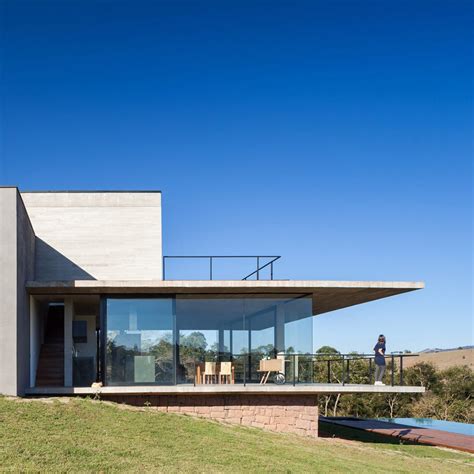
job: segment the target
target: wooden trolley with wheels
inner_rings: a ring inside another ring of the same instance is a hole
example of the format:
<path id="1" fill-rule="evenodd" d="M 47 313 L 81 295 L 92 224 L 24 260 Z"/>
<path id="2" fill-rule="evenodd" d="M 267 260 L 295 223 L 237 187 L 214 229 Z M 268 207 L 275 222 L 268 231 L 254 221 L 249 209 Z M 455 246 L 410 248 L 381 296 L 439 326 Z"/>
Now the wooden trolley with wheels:
<path id="1" fill-rule="evenodd" d="M 260 384 L 266 384 L 270 376 L 274 372 L 275 374 L 273 379 L 276 384 L 285 384 L 284 367 L 284 358 L 277 358 L 275 359 L 261 359 L 259 364 L 259 368 L 258 372 L 263 372 L 260 380 Z"/>

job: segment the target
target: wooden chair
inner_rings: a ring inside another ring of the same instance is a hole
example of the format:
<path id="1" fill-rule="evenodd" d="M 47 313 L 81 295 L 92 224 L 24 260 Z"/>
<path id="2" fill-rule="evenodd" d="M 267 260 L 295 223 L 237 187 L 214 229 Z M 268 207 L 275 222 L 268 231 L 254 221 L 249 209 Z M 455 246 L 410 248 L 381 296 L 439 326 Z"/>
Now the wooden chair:
<path id="1" fill-rule="evenodd" d="M 195 365 L 195 384 L 198 385 L 202 384 L 203 382 L 203 375 L 202 375 L 204 371 L 204 364 L 200 363 Z"/>
<path id="2" fill-rule="evenodd" d="M 218 379 L 217 372 L 217 363 L 215 362 L 205 362 L 205 364 L 203 376 L 203 382 L 204 384 L 211 383 L 217 383 Z"/>
<path id="3" fill-rule="evenodd" d="M 220 364 L 219 381 L 220 384 L 224 383 L 225 384 L 234 384 L 235 379 L 234 374 L 234 368 L 232 364 L 232 362 L 221 362 Z"/>

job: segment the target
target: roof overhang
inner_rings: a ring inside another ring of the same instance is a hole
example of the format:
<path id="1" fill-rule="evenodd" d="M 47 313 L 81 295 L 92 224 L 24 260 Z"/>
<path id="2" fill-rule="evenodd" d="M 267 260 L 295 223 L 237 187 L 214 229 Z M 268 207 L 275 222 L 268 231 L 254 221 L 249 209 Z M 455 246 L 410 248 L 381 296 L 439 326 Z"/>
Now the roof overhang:
<path id="1" fill-rule="evenodd" d="M 77 280 L 73 281 L 28 281 L 26 287 L 28 292 L 33 295 L 43 295 L 106 294 L 110 295 L 125 294 L 187 294 L 206 295 L 215 294 L 307 294 L 312 296 L 313 302 L 313 314 L 316 315 L 375 300 L 408 292 L 424 288 L 424 282 L 353 281 L 288 280 L 256 280 L 252 281 L 218 280 L 202 280 L 124 281 Z"/>

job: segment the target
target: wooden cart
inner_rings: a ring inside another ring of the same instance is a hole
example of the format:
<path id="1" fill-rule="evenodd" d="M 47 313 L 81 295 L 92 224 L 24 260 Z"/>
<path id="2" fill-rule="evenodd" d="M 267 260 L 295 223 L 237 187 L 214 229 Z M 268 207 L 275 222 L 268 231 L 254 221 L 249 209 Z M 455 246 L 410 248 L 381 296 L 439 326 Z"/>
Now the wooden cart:
<path id="1" fill-rule="evenodd" d="M 272 372 L 276 372 L 276 375 L 281 375 L 282 378 L 283 379 L 276 383 L 284 383 L 284 374 L 283 376 L 284 368 L 284 358 L 278 358 L 274 359 L 261 359 L 259 364 L 259 368 L 258 372 L 262 372 L 261 381 L 260 379 L 260 384 L 266 384 Z"/>

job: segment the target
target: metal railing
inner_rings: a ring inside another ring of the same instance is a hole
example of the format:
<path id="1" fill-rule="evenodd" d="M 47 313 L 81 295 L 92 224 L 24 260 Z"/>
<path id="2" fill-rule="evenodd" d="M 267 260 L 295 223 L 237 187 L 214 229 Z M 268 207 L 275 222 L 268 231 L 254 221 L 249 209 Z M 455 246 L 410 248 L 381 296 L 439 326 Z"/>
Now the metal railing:
<path id="1" fill-rule="evenodd" d="M 285 384 L 290 384 L 294 386 L 298 384 L 338 384 L 343 386 L 347 384 L 373 384 L 375 355 L 371 354 L 340 354 L 328 353 L 306 354 L 289 354 L 278 353 L 277 357 L 284 360 L 284 368 Z M 232 361 L 235 372 L 235 383 L 244 385 L 252 383 L 259 383 L 261 374 L 258 370 L 260 360 L 269 357 L 253 353 L 224 354 L 209 354 L 196 358 L 189 359 L 182 364 L 188 367 L 189 376 L 187 381 L 181 381 L 181 383 L 196 383 L 196 372 L 198 364 L 202 366 L 207 361 L 217 362 Z M 417 354 L 393 353 L 385 356 L 387 369 L 386 376 L 390 378 L 390 386 L 404 385 L 403 370 L 403 360 L 407 357 L 417 357 Z M 361 368 L 361 363 L 366 366 Z M 356 362 L 359 366 L 355 367 Z"/>
<path id="2" fill-rule="evenodd" d="M 208 260 L 209 276 L 209 280 L 213 280 L 214 272 L 214 261 L 218 259 L 255 259 L 255 270 L 254 270 L 240 280 L 246 280 L 255 275 L 255 280 L 261 280 L 261 271 L 268 267 L 269 267 L 269 280 L 274 280 L 274 262 L 281 258 L 281 256 L 263 256 L 235 255 L 231 256 L 219 255 L 205 255 L 183 256 L 168 255 L 163 257 L 163 280 L 166 280 L 166 261 L 172 259 L 204 259 Z M 261 264 L 261 259 L 272 259 L 269 261 Z"/>

